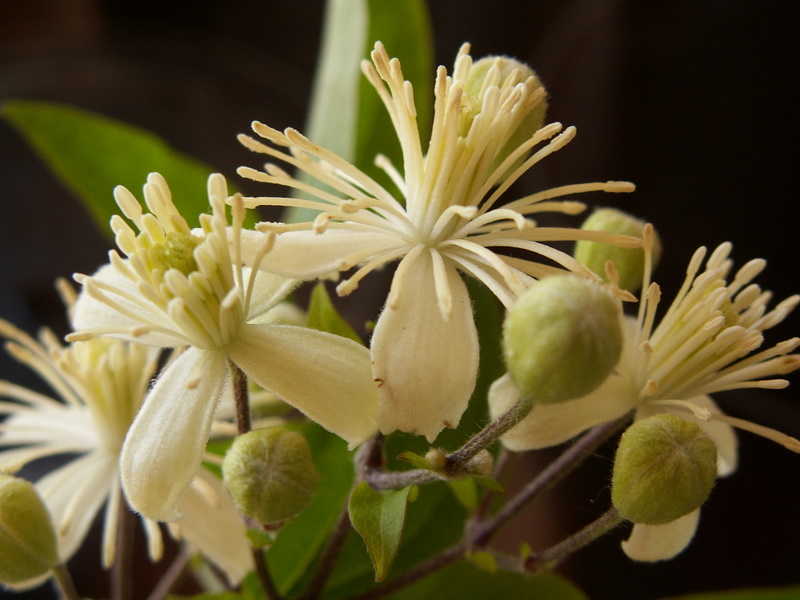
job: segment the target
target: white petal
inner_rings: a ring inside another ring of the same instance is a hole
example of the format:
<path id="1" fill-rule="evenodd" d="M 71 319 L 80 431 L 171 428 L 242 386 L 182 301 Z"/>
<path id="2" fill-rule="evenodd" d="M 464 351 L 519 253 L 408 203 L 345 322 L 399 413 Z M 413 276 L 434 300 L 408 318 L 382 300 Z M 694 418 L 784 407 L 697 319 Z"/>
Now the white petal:
<path id="1" fill-rule="evenodd" d="M 302 279 L 309 279 L 340 271 L 344 259 L 357 253 L 368 252 L 367 256 L 363 256 L 359 262 L 364 262 L 376 254 L 401 247 L 406 244 L 400 238 L 381 233 L 331 229 L 319 234 L 312 231 L 293 231 L 279 234 L 272 249 L 267 253 L 260 265 L 260 269 L 287 277 Z M 247 265 L 254 259 L 263 244 L 263 233 L 251 231 L 242 231 L 242 256 Z"/>
<path id="2" fill-rule="evenodd" d="M 127 434 L 120 457 L 121 477 L 127 500 L 132 508 L 146 517 L 161 521 L 170 521 L 178 518 L 177 507 L 184 493 L 192 481 L 203 457 L 215 408 L 223 392 L 227 377 L 227 364 L 225 354 L 189 348 L 170 364 L 160 375 Z M 190 388 L 189 381 L 197 384 Z"/>
<path id="3" fill-rule="evenodd" d="M 379 317 L 373 334 L 371 346 L 374 376 L 380 387 L 380 405 L 378 420 L 382 432 L 387 433 L 398 430 L 425 435 L 431 443 L 444 427 L 456 427 L 468 403 L 476 382 L 479 356 L 478 338 L 468 291 L 453 265 L 446 265 L 446 276 L 452 299 L 452 310 L 449 320 L 445 320 L 439 308 L 435 285 L 432 259 L 429 252 L 423 252 L 406 271 L 393 308 L 387 305 Z"/>
<path id="4" fill-rule="evenodd" d="M 179 522 L 182 537 L 224 571 L 230 583 L 235 587 L 254 566 L 249 542 L 246 536 L 246 529 L 242 516 L 236 508 L 223 482 L 206 469 L 202 468 L 198 471 L 195 483 L 189 487 L 179 507 L 183 517 Z M 198 478 L 202 486 L 197 484 Z"/>
<path id="5" fill-rule="evenodd" d="M 674 521 L 661 525 L 651 525 L 635 524 L 630 537 L 627 541 L 622 542 L 622 549 L 633 560 L 645 562 L 653 562 L 671 559 L 676 556 L 686 548 L 693 537 L 699 521 L 700 509 L 698 509 Z"/>
<path id="6" fill-rule="evenodd" d="M 369 353 L 366 348 L 349 339 L 310 329 L 287 325 L 261 324 L 249 324 L 244 326 L 227 350 L 230 357 L 246 374 L 262 387 L 272 392 L 322 426 L 343 438 L 353 447 L 371 437 L 378 430 L 374 417 L 377 406 L 377 390 L 371 375 Z"/>
<path id="7" fill-rule="evenodd" d="M 738 439 L 734 428 L 728 424 L 712 419 L 707 421 L 697 420 L 698 425 L 713 439 L 717 446 L 718 456 L 718 477 L 725 477 L 735 472 L 738 464 Z M 693 397 L 690 401 L 700 406 L 708 409 L 713 413 L 723 413 L 710 396 Z"/>
<path id="8" fill-rule="evenodd" d="M 114 265 L 106 264 L 95 273 L 92 278 L 136 297 L 141 297 L 143 304 L 138 304 L 109 291 L 102 291 L 108 298 L 133 314 L 142 315 L 140 320 L 122 313 L 111 306 L 89 295 L 86 291 L 82 291 L 78 297 L 74 310 L 73 326 L 76 331 L 103 329 L 110 329 L 118 333 L 113 333 L 114 337 L 145 344 L 162 347 L 174 347 L 184 345 L 184 339 L 164 332 L 150 332 L 143 335 L 129 335 L 127 331 L 140 330 L 144 324 L 156 325 L 171 331 L 175 325 L 160 311 L 137 291 L 133 282 L 118 271 Z"/>
<path id="9" fill-rule="evenodd" d="M 277 305 L 299 284 L 298 280 L 290 279 L 270 273 L 260 271 L 256 273 L 250 293 L 250 301 L 246 320 L 249 321 L 265 313 Z M 246 282 L 251 275 L 252 270 L 244 267 L 243 274 Z"/>
<path id="10" fill-rule="evenodd" d="M 601 386 L 588 395 L 561 403 L 545 405 L 536 405 L 526 417 L 501 438 L 502 444 L 512 451 L 522 451 L 547 447 L 563 443 L 591 427 L 620 418 L 636 405 L 636 400 L 623 379 L 613 373 Z M 493 383 L 489 392 L 489 403 L 491 419 L 495 419 L 514 405 L 519 398 L 517 390 L 510 376 L 506 374 Z"/>

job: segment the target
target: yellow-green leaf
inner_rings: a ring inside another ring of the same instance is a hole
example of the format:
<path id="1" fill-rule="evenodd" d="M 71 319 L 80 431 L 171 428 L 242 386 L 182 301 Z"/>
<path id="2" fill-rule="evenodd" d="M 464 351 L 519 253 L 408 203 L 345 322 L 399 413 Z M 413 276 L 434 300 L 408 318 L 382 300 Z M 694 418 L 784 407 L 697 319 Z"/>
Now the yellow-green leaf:
<path id="1" fill-rule="evenodd" d="M 358 335 L 336 309 L 331 300 L 324 283 L 319 282 L 314 288 L 311 295 L 308 312 L 307 323 L 307 327 L 345 337 L 360 343 L 364 344 Z"/>

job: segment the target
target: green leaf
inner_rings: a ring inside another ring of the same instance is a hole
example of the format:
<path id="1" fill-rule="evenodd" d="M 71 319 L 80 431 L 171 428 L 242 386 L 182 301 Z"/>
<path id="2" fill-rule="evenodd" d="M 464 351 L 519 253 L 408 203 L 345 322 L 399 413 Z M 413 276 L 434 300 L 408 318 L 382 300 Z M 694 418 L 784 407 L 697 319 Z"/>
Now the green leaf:
<path id="1" fill-rule="evenodd" d="M 405 521 L 407 501 L 411 486 L 395 491 L 383 491 L 375 490 L 365 481 L 354 488 L 350 496 L 349 507 L 350 518 L 354 528 L 364 540 L 373 563 L 376 581 L 381 581 L 390 570 L 399 547 Z"/>
<path id="2" fill-rule="evenodd" d="M 218 593 L 203 593 L 191 596 L 177 595 L 170 594 L 167 596 L 167 600 L 242 600 L 243 596 L 235 592 L 222 592 Z"/>
<path id="3" fill-rule="evenodd" d="M 195 215 L 208 210 L 207 180 L 212 168 L 175 150 L 155 135 L 143 129 L 87 111 L 57 103 L 15 100 L 6 102 L 2 108 L 2 115 L 16 128 L 59 178 L 82 202 L 102 232 L 112 235 L 108 225 L 111 216 L 119 212 L 113 197 L 113 188 L 121 184 L 141 198 L 141 190 L 150 172 L 159 172 L 165 177 L 172 192 L 175 205 L 192 226 L 196 225 Z"/>
<path id="4" fill-rule="evenodd" d="M 320 282 L 314 288 L 311 295 L 307 320 L 307 327 L 348 338 L 362 344 L 363 342 L 358 335 L 336 309 L 331 300 L 324 283 Z"/>
<path id="5" fill-rule="evenodd" d="M 540 598 L 550 600 L 587 600 L 586 596 L 567 580 L 558 575 L 551 573 L 534 576 L 505 571 L 490 573 L 482 570 L 465 560 L 449 566 L 385 598 L 395 600 L 426 600 L 430 598 L 501 598 L 505 600 L 529 600 L 533 598 Z"/>
<path id="6" fill-rule="evenodd" d="M 795 600 L 800 597 L 800 586 L 792 586 L 788 587 L 733 590 L 701 593 L 661 599 L 664 600 Z"/>
<path id="7" fill-rule="evenodd" d="M 398 458 L 411 464 L 413 467 L 426 470 L 435 471 L 433 465 L 424 457 L 410 451 L 399 453 Z"/>

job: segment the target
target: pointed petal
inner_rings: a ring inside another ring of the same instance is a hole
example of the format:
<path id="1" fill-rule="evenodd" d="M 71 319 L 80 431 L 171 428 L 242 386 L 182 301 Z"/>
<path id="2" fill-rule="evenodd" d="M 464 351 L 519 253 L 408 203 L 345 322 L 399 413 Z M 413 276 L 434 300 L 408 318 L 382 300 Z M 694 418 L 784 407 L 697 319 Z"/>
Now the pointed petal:
<path id="1" fill-rule="evenodd" d="M 120 465 L 123 488 L 130 506 L 145 517 L 161 521 L 170 521 L 178 519 L 177 506 L 194 477 L 203 457 L 215 408 L 223 392 L 227 376 L 226 356 L 221 353 L 189 348 L 164 369 L 152 388 L 126 436 L 120 458 Z M 197 383 L 190 388 L 188 382 Z"/>
<path id="2" fill-rule="evenodd" d="M 377 390 L 371 375 L 369 353 L 366 348 L 351 340 L 323 332 L 289 325 L 249 324 L 244 326 L 227 350 L 230 357 L 250 378 L 327 429 L 343 438 L 353 447 L 371 437 L 378 430 L 374 418 L 377 406 Z"/>
<path id="3" fill-rule="evenodd" d="M 393 306 L 386 306 L 378 319 L 371 342 L 374 378 L 379 381 L 381 398 L 378 419 L 383 434 L 398 430 L 425 435 L 431 443 L 444 427 L 456 427 L 466 407 L 475 385 L 478 367 L 478 339 L 468 292 L 456 269 L 449 263 L 445 268 L 446 283 L 452 297 L 452 311 L 448 321 L 441 315 L 435 282 L 433 261 L 429 252 L 422 252 L 406 271 Z"/>
<path id="4" fill-rule="evenodd" d="M 636 400 L 621 377 L 612 374 L 601 386 L 588 395 L 561 403 L 535 406 L 523 420 L 501 437 L 502 444 L 512 451 L 522 451 L 547 447 L 562 443 L 574 437 L 593 426 L 619 418 L 636 406 Z M 506 374 L 493 383 L 489 392 L 489 403 L 491 419 L 495 419 L 513 406 L 519 398 L 517 390 L 510 375 Z"/>
<path id="5" fill-rule="evenodd" d="M 181 502 L 179 509 L 183 517 L 179 522 L 182 537 L 203 554 L 223 571 L 232 585 L 237 586 L 247 573 L 254 568 L 251 550 L 242 516 L 236 508 L 223 482 L 206 469 L 200 468 L 194 483 L 188 489 Z"/>
<path id="6" fill-rule="evenodd" d="M 653 562 L 671 559 L 676 556 L 687 547 L 694 535 L 699 520 L 700 508 L 674 521 L 661 525 L 651 525 L 635 524 L 630 537 L 627 541 L 622 542 L 622 549 L 633 560 L 645 562 Z"/>
<path id="7" fill-rule="evenodd" d="M 260 269 L 287 277 L 302 279 L 309 279 L 340 271 L 343 260 L 352 255 L 360 255 L 360 262 L 365 262 L 376 254 L 401 247 L 406 244 L 398 237 L 385 234 L 360 231 L 330 229 L 321 234 L 310 230 L 285 232 L 278 235 L 274 245 L 261 262 Z M 263 244 L 263 234 L 255 231 L 243 231 L 241 241 L 243 259 L 247 265 L 255 258 Z"/>
<path id="8" fill-rule="evenodd" d="M 131 280 L 126 277 L 112 264 L 106 264 L 91 277 L 105 285 L 113 286 L 125 294 L 141 298 L 142 303 L 135 303 L 129 299 L 108 291 L 102 291 L 106 296 L 121 307 L 133 314 L 142 315 L 142 319 L 136 319 L 117 310 L 108 304 L 93 297 L 85 290 L 80 293 L 74 308 L 73 326 L 76 331 L 101 329 L 110 329 L 116 332 L 112 336 L 139 343 L 162 347 L 174 347 L 184 345 L 184 340 L 177 336 L 170 335 L 168 331 L 150 332 L 140 335 L 128 335 L 128 331 L 140 330 L 146 322 L 169 331 L 175 326 L 167 317 L 144 298 Z"/>

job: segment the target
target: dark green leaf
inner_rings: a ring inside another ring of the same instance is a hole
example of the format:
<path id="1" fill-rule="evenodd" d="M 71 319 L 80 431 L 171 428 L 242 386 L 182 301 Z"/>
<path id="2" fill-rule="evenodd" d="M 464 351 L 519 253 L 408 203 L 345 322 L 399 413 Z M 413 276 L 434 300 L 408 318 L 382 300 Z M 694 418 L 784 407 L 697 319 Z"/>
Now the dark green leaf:
<path id="1" fill-rule="evenodd" d="M 310 328 L 330 333 L 351 339 L 359 343 L 363 343 L 358 335 L 339 313 L 334 306 L 326 289 L 325 284 L 320 282 L 314 288 L 312 292 L 308 311 L 307 326 Z"/>
<path id="2" fill-rule="evenodd" d="M 366 544 L 373 563 L 376 581 L 382 581 L 390 570 L 399 547 L 405 521 L 406 509 L 410 487 L 394 491 L 384 491 L 374 490 L 367 482 L 362 482 L 352 490 L 349 503 L 349 512 L 352 525 L 361 536 Z"/>
<path id="3" fill-rule="evenodd" d="M 676 597 L 665 598 L 662 600 L 795 600 L 800 597 L 800 586 L 789 586 L 791 587 L 735 590 L 711 592 L 694 594 Z"/>
<path id="4" fill-rule="evenodd" d="M 55 103 L 32 101 L 8 101 L 3 106 L 2 115 L 17 129 L 60 179 L 82 202 L 102 232 L 111 235 L 108 225 L 111 216 L 119 212 L 113 197 L 114 186 L 123 185 L 141 199 L 141 190 L 149 172 L 159 172 L 165 177 L 172 192 L 174 204 L 192 227 L 197 225 L 196 215 L 208 210 L 207 181 L 211 168 L 173 149 L 154 134 L 128 124 L 70 106 Z"/>

